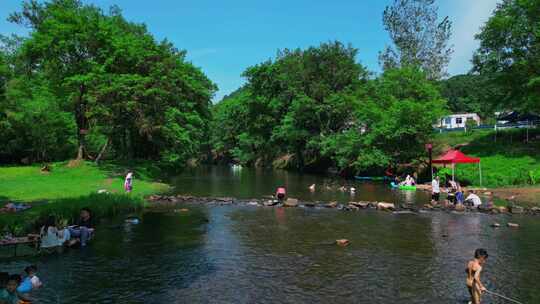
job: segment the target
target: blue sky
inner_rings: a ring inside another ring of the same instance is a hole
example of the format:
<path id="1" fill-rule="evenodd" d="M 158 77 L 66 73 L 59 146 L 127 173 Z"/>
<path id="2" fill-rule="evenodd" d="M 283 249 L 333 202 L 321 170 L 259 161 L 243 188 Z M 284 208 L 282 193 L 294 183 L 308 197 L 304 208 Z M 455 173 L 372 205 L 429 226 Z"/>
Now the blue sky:
<path id="1" fill-rule="evenodd" d="M 335 1 L 313 0 L 231 0 L 227 1 L 205 0 L 159 0 L 145 1 L 123 0 L 86 0 L 85 3 L 92 3 L 105 9 L 114 4 L 122 8 L 124 15 L 128 20 L 145 23 L 150 31 L 159 39 L 168 38 L 177 48 L 188 50 L 188 59 L 201 68 L 219 87 L 216 100 L 240 87 L 244 81 L 240 74 L 248 67 L 273 57 L 278 49 L 304 47 L 332 40 L 339 40 L 345 43 L 350 43 L 359 50 L 358 60 L 372 71 L 379 72 L 378 53 L 389 41 L 382 24 L 382 14 L 384 7 L 392 2 L 391 0 L 339 0 Z M 452 40 L 455 51 L 448 70 L 453 75 L 467 72 L 470 68 L 470 59 L 478 44 L 474 39 L 474 35 L 491 14 L 499 0 L 437 0 L 441 16 L 449 16 L 455 25 Z M 20 8 L 21 0 L 0 0 L 0 34 L 25 34 L 25 29 L 6 21 L 7 16 Z"/>

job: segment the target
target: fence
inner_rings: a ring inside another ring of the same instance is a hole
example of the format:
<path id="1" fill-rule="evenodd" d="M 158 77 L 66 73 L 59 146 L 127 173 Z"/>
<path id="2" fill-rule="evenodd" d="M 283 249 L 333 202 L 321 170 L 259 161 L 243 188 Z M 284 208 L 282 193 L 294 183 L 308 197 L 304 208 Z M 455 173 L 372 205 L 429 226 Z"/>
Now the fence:
<path id="1" fill-rule="evenodd" d="M 486 130 L 491 129 L 497 131 L 497 130 L 512 129 L 523 129 L 528 128 L 526 129 L 537 128 L 540 124 L 540 120 L 536 120 L 538 121 L 533 121 L 513 123 L 500 124 L 490 125 L 481 125 L 471 128 L 473 130 Z M 463 132 L 467 131 L 467 128 L 451 128 L 453 129 L 435 127 L 434 131 L 438 133 L 457 132 Z"/>

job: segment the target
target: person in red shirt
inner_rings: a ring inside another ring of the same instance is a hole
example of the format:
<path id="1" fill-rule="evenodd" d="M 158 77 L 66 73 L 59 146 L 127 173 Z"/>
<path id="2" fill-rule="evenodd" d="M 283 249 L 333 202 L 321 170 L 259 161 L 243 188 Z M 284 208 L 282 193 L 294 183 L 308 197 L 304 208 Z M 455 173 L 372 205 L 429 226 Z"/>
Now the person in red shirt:
<path id="1" fill-rule="evenodd" d="M 278 187 L 276 191 L 275 197 L 279 200 L 281 201 L 285 199 L 286 195 L 286 189 L 283 187 Z"/>

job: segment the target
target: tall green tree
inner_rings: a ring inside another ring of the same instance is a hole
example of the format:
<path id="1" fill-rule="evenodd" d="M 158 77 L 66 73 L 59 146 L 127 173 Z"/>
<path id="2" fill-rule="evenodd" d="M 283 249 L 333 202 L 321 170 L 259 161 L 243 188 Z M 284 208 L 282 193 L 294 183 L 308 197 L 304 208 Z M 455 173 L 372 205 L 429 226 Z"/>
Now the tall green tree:
<path id="1" fill-rule="evenodd" d="M 238 139 L 241 147 L 251 155 L 256 155 L 268 161 L 280 154 L 290 154 L 294 156 L 298 167 L 318 167 L 319 163 L 325 161 L 320 153 L 320 142 L 327 135 L 342 130 L 349 120 L 355 101 L 348 97 L 360 83 L 366 80 L 368 74 L 365 68 L 356 62 L 357 50 L 338 42 L 322 43 L 319 47 L 311 47 L 305 50 L 286 50 L 279 52 L 275 61 L 269 61 L 247 69 L 244 75 L 248 81 L 246 88 L 251 94 L 246 98 L 247 116 L 249 127 Z"/>
<path id="2" fill-rule="evenodd" d="M 25 77 L 43 79 L 43 84 L 61 109 L 71 114 L 75 124 L 78 147 L 77 158 L 99 154 L 109 146 L 116 157 L 161 159 L 169 163 L 179 164 L 190 158 L 196 158 L 207 138 L 206 134 L 210 117 L 210 101 L 217 87 L 200 70 L 185 60 L 186 52 L 177 49 L 168 41 L 156 42 L 145 26 L 125 21 L 118 7 L 112 7 L 107 14 L 97 7 L 85 4 L 77 0 L 54 0 L 42 2 L 32 0 L 24 2 L 21 12 L 12 14 L 9 20 L 30 28 L 30 36 L 24 40 L 17 54 Z"/>
<path id="3" fill-rule="evenodd" d="M 438 8 L 435 4 L 435 0 L 394 0 L 393 5 L 387 6 L 383 14 L 383 23 L 391 38 L 394 46 L 387 46 L 384 51 L 379 54 L 379 61 L 384 69 L 412 66 L 418 66 L 426 73 L 429 79 L 434 80 L 440 79 L 447 75 L 446 70 L 453 50 L 449 43 L 451 35 L 452 24 L 448 17 L 439 20 L 438 13 Z"/>
<path id="4" fill-rule="evenodd" d="M 474 69 L 483 75 L 490 75 L 504 90 L 505 94 L 504 98 L 500 100 L 505 108 L 528 111 L 529 110 L 540 111 L 540 0 L 505 0 L 498 4 L 492 16 L 483 27 L 481 31 L 476 37 L 480 42 L 480 46 L 473 58 Z"/>
<path id="5" fill-rule="evenodd" d="M 359 88 L 358 97 L 362 100 L 361 105 L 354 113 L 356 118 L 349 128 L 342 132 L 336 133 L 326 139 L 323 145 L 323 153 L 333 158 L 340 169 L 355 172 L 375 172 L 380 173 L 389 165 L 408 163 L 420 159 L 424 152 L 424 144 L 429 141 L 433 132 L 433 124 L 445 113 L 446 101 L 442 98 L 436 85 L 427 79 L 426 74 L 417 67 L 403 67 L 405 68 L 387 70 L 378 78 L 369 82 L 366 86 Z"/>

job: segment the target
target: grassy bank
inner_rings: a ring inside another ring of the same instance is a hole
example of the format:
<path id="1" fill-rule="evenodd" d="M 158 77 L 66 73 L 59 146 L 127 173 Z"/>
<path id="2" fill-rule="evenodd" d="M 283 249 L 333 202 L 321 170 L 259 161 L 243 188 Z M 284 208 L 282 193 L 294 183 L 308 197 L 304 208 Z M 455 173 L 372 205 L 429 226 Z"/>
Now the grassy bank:
<path id="1" fill-rule="evenodd" d="M 140 163 L 129 167 L 115 163 L 110 163 L 98 166 L 88 162 L 74 163 L 63 162 L 52 164 L 50 172 L 42 173 L 39 166 L 24 166 L 0 167 L 0 202 L 2 206 L 7 202 L 22 202 L 32 205 L 31 209 L 15 214 L 0 214 L 0 230 L 20 234 L 36 230 L 37 226 L 49 215 L 54 215 L 60 221 L 74 222 L 81 207 L 90 207 L 97 218 L 124 212 L 133 211 L 143 207 L 143 197 L 155 193 L 167 191 L 168 185 L 153 181 L 158 172 L 148 163 Z M 123 177 L 128 167 L 135 172 L 133 192 L 128 195 L 124 194 L 123 185 Z M 98 190 L 106 190 L 110 194 L 97 194 Z"/>
<path id="2" fill-rule="evenodd" d="M 481 158 L 483 182 L 484 187 L 498 188 L 499 187 L 532 186 L 540 184 L 540 140 L 534 139 L 540 135 L 540 130 L 533 129 L 529 130 L 529 143 L 526 142 L 526 129 L 512 129 L 510 130 L 501 130 L 497 132 L 493 130 L 483 131 L 474 131 L 469 133 L 459 132 L 444 133 L 436 135 L 434 143 L 437 152 L 441 153 L 451 147 L 460 147 L 460 150 L 469 155 Z M 458 179 L 479 187 L 478 165 L 456 165 L 456 175 Z"/>
<path id="3" fill-rule="evenodd" d="M 123 193 L 123 178 L 128 167 L 111 163 L 100 166 L 87 162 L 75 163 L 62 162 L 52 164 L 50 173 L 42 173 L 39 166 L 28 166 L 0 167 L 0 201 L 12 200 L 19 201 L 35 201 L 77 197 L 91 194 L 103 189 L 113 193 Z M 135 173 L 132 196 L 143 196 L 166 190 L 168 185 L 152 181 L 151 168 L 148 164 L 140 164 L 133 169 Z"/>

